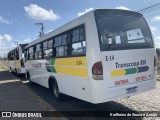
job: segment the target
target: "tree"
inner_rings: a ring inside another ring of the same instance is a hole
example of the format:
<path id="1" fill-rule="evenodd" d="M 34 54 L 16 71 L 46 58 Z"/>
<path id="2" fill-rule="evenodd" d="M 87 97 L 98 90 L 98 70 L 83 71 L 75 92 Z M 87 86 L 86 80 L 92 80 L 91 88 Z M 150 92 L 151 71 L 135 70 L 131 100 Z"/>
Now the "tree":
<path id="1" fill-rule="evenodd" d="M 157 57 L 160 57 L 160 48 L 156 48 Z"/>

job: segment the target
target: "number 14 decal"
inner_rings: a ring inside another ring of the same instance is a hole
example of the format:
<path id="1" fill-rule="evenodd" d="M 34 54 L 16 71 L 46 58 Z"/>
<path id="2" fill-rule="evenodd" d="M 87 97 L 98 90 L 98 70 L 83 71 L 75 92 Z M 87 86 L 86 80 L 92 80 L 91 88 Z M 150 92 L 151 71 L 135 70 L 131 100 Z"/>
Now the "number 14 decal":
<path id="1" fill-rule="evenodd" d="M 106 61 L 114 61 L 114 55 L 109 55 L 111 56 L 106 56 Z"/>
<path id="2" fill-rule="evenodd" d="M 82 60 L 76 60 L 76 64 L 78 65 L 82 65 Z"/>

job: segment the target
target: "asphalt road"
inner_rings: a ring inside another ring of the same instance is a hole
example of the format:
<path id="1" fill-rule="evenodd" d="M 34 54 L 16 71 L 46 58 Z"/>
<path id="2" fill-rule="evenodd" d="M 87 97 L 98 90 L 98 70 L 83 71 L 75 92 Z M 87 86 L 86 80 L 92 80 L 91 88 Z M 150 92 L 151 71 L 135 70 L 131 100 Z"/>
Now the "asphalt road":
<path id="1" fill-rule="evenodd" d="M 20 75 L 19 78 L 25 85 L 33 91 L 33 92 L 50 105 L 57 111 L 131 111 L 129 112 L 134 111 L 160 111 L 160 82 L 157 83 L 157 87 L 156 89 L 149 92 L 134 96 L 127 99 L 122 99 L 100 104 L 93 104 L 74 98 L 70 97 L 66 97 L 66 99 L 62 101 L 55 101 L 52 95 L 47 88 L 41 86 L 37 84 L 31 85 L 28 83 L 28 79 L 27 81 L 24 76 Z M 144 118 L 140 117 L 135 117 L 129 118 L 120 117 L 116 118 L 108 118 L 112 120 L 116 119 L 121 120 L 127 119 L 138 120 L 140 120 L 144 119 L 148 120 L 151 118 L 149 117 Z M 105 119 L 107 118 L 93 117 L 89 117 L 87 118 L 82 118 L 84 119 Z M 80 119 L 80 120 L 82 119 L 81 117 L 77 118 L 71 117 L 67 117 L 67 119 L 76 119 L 74 120 Z M 153 118 L 156 119 L 160 119 L 160 118 Z"/>
<path id="2" fill-rule="evenodd" d="M 52 95 L 48 90 L 48 89 L 37 84 L 31 85 L 28 83 L 23 83 L 27 86 L 39 96 L 48 103 L 52 106 L 58 111 L 119 111 L 138 111 L 160 111 L 160 82 L 157 83 L 157 87 L 156 89 L 149 92 L 144 93 L 124 99 L 112 101 L 110 102 L 99 104 L 93 104 L 74 98 L 70 97 L 65 99 L 64 101 L 59 101 L 61 102 L 54 100 L 54 99 Z M 150 119 L 148 118 L 144 118 L 136 117 L 131 119 L 135 120 Z M 90 119 L 98 119 L 100 118 L 87 118 Z M 24 81 L 23 77 L 21 77 L 21 80 Z M 117 118 L 118 120 L 121 119 L 125 119 L 123 118 Z M 106 118 L 102 118 L 100 119 L 105 119 Z M 156 118 L 159 119 L 160 119 L 160 118 Z M 74 119 L 73 117 L 72 119 Z M 79 119 L 81 119 L 80 117 Z"/>
<path id="3" fill-rule="evenodd" d="M 46 102 L 52 106 L 56 111 L 119 111 L 136 111 L 131 108 L 120 103 L 115 101 L 99 104 L 92 104 L 72 97 L 67 97 L 62 101 L 56 101 L 53 97 L 52 95 L 47 88 L 41 86 L 37 84 L 30 85 L 28 82 L 28 80 L 25 80 L 24 76 L 21 76 L 19 77 L 21 81 L 35 93 L 39 96 Z M 83 119 L 94 120 L 100 119 L 104 120 L 107 118 L 101 117 L 90 117 L 86 118 L 78 117 L 79 118 L 71 117 L 67 117 L 67 119 L 74 120 L 79 120 Z M 120 118 L 109 118 L 107 119 L 114 120 L 118 120 L 131 119 L 129 118 L 124 118 L 118 117 Z M 138 117 L 133 117 L 132 120 L 142 120 L 142 118 Z"/>

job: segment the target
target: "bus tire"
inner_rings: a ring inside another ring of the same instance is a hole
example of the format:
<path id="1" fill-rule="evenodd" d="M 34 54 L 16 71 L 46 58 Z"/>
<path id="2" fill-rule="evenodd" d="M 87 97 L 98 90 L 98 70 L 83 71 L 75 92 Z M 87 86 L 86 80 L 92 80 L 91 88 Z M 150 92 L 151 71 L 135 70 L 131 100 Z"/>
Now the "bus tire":
<path id="1" fill-rule="evenodd" d="M 59 91 L 58 85 L 56 81 L 57 80 L 53 80 L 51 83 L 51 91 L 53 95 L 53 96 L 57 101 L 61 101 L 62 99 L 62 95 Z"/>

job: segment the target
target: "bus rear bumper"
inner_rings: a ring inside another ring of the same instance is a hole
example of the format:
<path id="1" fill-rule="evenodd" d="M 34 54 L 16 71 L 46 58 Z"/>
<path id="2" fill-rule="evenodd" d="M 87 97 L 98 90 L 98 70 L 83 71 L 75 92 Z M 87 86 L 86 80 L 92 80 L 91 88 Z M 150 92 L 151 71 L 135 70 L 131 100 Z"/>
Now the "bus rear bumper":
<path id="1" fill-rule="evenodd" d="M 132 84 L 117 87 L 107 88 L 105 90 L 101 90 L 98 92 L 102 93 L 98 95 L 94 94 L 95 96 L 92 96 L 92 103 L 94 104 L 103 103 L 111 101 L 118 99 L 126 98 L 130 96 L 135 95 L 149 91 L 155 88 L 156 88 L 156 81 L 154 79 L 150 79 L 150 80 L 145 81 Z M 133 88 L 136 87 L 137 89 L 138 90 L 132 93 L 128 94 L 127 91 L 129 88 Z"/>

